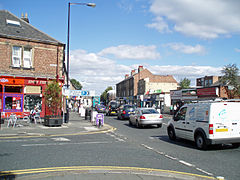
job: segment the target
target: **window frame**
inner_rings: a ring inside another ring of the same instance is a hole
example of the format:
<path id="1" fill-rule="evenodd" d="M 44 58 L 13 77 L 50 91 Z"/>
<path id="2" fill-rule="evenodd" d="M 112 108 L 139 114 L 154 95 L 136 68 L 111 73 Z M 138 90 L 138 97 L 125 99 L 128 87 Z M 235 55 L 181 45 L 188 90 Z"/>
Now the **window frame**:
<path id="1" fill-rule="evenodd" d="M 32 63 L 33 65 L 32 60 L 32 48 L 28 47 L 24 47 L 23 50 L 23 67 L 26 68 L 32 68 Z M 26 60 L 24 59 L 26 59 L 29 58 L 29 65 L 28 67 L 25 63 Z M 29 57 L 24 57 L 26 56 L 25 53 L 26 52 L 28 52 L 25 50 L 29 50 Z"/>
<path id="2" fill-rule="evenodd" d="M 20 46 L 12 46 L 12 66 L 15 67 L 21 67 L 22 57 L 22 47 Z M 15 51 L 16 53 L 15 48 L 19 48 L 20 49 L 19 54 L 20 55 L 15 55 Z M 15 61 L 14 57 L 15 58 L 19 58 L 19 63 L 18 64 L 14 63 Z"/>
<path id="3" fill-rule="evenodd" d="M 33 67 L 33 48 L 28 46 L 12 45 L 12 51 L 11 66 L 15 68 L 17 68 L 32 69 Z M 19 64 L 15 63 L 15 58 L 18 58 L 19 60 Z M 16 48 L 19 48 L 17 53 Z"/>

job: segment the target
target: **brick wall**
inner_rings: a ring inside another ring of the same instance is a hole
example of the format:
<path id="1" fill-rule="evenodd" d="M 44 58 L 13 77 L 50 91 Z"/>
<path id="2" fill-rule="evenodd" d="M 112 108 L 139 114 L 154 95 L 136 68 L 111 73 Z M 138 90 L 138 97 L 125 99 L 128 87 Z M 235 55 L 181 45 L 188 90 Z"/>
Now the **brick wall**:
<path id="1" fill-rule="evenodd" d="M 63 53 L 64 49 L 63 45 L 57 45 L 45 44 L 36 42 L 32 42 L 19 40 L 8 39 L 4 38 L 0 38 L 0 72 L 1 74 L 21 76 L 22 75 L 32 77 L 36 77 L 55 78 L 57 73 L 61 79 L 63 76 L 62 72 L 63 62 Z M 18 68 L 14 68 L 10 65 L 12 65 L 12 46 L 31 47 L 32 49 L 32 58 L 33 68 L 29 69 Z"/>

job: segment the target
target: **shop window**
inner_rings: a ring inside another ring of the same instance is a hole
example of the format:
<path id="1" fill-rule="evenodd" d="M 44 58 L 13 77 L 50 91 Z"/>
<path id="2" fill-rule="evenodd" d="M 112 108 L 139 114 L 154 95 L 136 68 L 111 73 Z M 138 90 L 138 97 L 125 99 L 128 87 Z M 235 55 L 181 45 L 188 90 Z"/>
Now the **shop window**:
<path id="1" fill-rule="evenodd" d="M 20 96 L 10 96 L 6 95 L 5 98 L 5 105 L 4 109 L 7 110 L 11 111 L 14 110 L 12 111 L 17 110 L 21 110 L 22 108 L 22 100 L 21 102 L 22 97 Z"/>
<path id="2" fill-rule="evenodd" d="M 33 108 L 34 110 L 35 105 L 37 107 L 38 111 L 42 111 L 42 97 L 41 99 L 40 95 L 35 95 L 25 94 L 24 97 L 24 111 L 26 112 L 30 112 Z"/>

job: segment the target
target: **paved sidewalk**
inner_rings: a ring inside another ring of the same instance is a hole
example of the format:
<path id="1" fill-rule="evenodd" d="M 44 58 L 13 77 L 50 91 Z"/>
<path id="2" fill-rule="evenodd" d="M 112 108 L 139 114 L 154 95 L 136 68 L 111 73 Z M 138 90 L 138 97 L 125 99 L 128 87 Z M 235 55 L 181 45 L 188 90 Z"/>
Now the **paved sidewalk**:
<path id="1" fill-rule="evenodd" d="M 69 122 L 67 123 L 63 123 L 62 126 L 58 127 L 49 127 L 39 123 L 36 124 L 32 123 L 28 123 L 21 120 L 18 120 L 16 127 L 7 127 L 8 122 L 6 120 L 4 124 L 1 124 L 0 134 L 0 138 L 13 137 L 11 138 L 15 137 L 36 136 L 49 136 L 72 135 L 88 133 L 95 133 L 105 131 L 110 131 L 114 129 L 114 128 L 110 126 L 105 124 L 102 128 L 98 128 L 89 121 L 91 120 L 85 120 L 85 118 L 84 117 L 80 117 L 76 112 L 70 112 L 69 117 Z"/>

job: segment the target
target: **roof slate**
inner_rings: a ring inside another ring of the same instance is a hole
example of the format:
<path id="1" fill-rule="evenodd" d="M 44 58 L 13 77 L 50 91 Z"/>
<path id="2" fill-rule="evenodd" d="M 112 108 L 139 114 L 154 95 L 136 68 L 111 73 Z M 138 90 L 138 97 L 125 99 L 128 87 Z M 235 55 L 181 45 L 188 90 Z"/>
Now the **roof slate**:
<path id="1" fill-rule="evenodd" d="M 41 42 L 51 44 L 62 44 L 62 45 L 64 44 L 60 42 L 51 37 L 44 33 L 39 30 L 30 24 L 19 18 L 8 11 L 6 10 L 0 10 L 0 37 L 12 38 L 13 39 L 28 40 L 37 42 Z M 16 21 L 20 23 L 20 26 L 9 25 L 6 21 L 7 19 L 9 20 Z"/>

